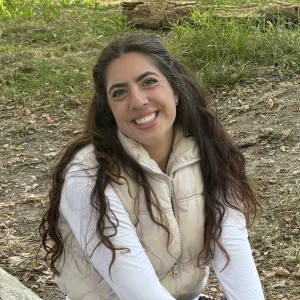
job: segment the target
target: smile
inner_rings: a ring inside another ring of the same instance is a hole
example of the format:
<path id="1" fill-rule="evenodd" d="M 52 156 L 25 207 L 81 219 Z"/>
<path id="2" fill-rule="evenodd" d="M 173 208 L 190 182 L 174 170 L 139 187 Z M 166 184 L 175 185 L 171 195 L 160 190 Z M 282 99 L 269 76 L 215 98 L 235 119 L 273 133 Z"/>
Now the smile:
<path id="1" fill-rule="evenodd" d="M 150 123 L 156 118 L 157 114 L 157 112 L 154 112 L 149 115 L 145 117 L 134 120 L 135 123 L 140 125 L 144 125 Z"/>

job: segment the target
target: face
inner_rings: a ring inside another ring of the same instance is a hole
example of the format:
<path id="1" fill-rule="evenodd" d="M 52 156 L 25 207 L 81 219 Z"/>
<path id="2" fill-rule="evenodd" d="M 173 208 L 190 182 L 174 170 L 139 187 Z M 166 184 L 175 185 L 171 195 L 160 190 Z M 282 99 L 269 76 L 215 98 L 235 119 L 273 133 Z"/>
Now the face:
<path id="1" fill-rule="evenodd" d="M 109 67 L 106 76 L 108 101 L 117 124 L 121 131 L 127 136 L 140 143 L 145 147 L 150 146 L 165 148 L 161 146 L 167 141 L 172 142 L 173 130 L 173 125 L 176 115 L 176 107 L 175 102 L 177 98 L 168 81 L 147 56 L 136 53 L 128 53 L 113 61 Z"/>

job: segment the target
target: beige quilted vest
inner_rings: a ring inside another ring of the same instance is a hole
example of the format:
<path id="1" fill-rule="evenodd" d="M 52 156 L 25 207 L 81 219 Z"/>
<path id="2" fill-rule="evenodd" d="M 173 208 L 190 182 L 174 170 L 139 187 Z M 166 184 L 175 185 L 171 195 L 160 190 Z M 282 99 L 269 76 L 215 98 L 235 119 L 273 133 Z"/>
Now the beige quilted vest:
<path id="1" fill-rule="evenodd" d="M 122 175 L 127 179 L 129 184 L 117 185 L 112 185 L 122 201 L 137 231 L 138 236 L 152 264 L 161 283 L 176 299 L 185 300 L 192 300 L 202 292 L 206 284 L 208 273 L 208 267 L 197 267 L 199 252 L 203 249 L 204 241 L 204 213 L 203 182 L 199 165 L 199 159 L 198 150 L 192 137 L 184 138 L 181 128 L 176 128 L 176 132 L 172 152 L 169 159 L 166 174 L 162 173 L 158 166 L 149 156 L 142 146 L 124 135 L 119 130 L 119 138 L 126 151 L 144 168 L 154 196 L 165 217 L 164 222 L 168 227 L 171 233 L 171 241 L 167 252 L 167 235 L 165 231 L 151 221 L 147 210 L 143 193 L 138 191 L 136 184 L 123 171 Z M 60 276 L 56 278 L 57 283 L 63 292 L 73 300 L 115 300 L 119 299 L 104 280 L 92 267 L 79 245 L 66 221 L 60 217 L 60 226 L 65 246 L 64 254 L 58 268 L 61 272 Z M 88 146 L 77 153 L 72 163 L 81 163 L 88 167 L 94 167 L 96 163 L 93 146 Z M 139 199 L 138 205 L 134 202 L 135 198 Z M 143 300 L 141 299 L 129 299 L 133 300 Z"/>

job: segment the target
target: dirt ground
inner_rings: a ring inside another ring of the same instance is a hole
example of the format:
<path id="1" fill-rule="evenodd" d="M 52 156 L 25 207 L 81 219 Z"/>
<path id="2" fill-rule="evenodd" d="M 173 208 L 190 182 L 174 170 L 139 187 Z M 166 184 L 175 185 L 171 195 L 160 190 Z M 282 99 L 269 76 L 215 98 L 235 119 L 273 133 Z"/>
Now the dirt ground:
<path id="1" fill-rule="evenodd" d="M 267 69 L 262 77 L 229 90 L 211 91 L 211 102 L 234 140 L 239 144 L 247 160 L 248 173 L 264 206 L 264 211 L 256 221 L 250 233 L 250 240 L 253 248 L 253 252 L 264 288 L 266 300 L 283 299 L 293 300 L 300 299 L 300 209 L 300 77 L 282 78 L 275 69 Z M 50 173 L 60 151 L 71 139 L 80 134 L 86 103 L 77 102 L 72 105 L 56 107 L 38 102 L 32 102 L 26 105 L 19 105 L 10 100 L 0 103 L 1 176 L 0 197 L 0 266 L 10 273 L 16 276 L 43 299 L 64 299 L 55 284 L 50 271 L 36 254 L 40 243 L 38 228 L 42 213 L 47 205 L 47 195 L 51 179 Z M 206 293 L 214 299 L 219 299 L 221 289 L 216 279 L 211 275 Z"/>

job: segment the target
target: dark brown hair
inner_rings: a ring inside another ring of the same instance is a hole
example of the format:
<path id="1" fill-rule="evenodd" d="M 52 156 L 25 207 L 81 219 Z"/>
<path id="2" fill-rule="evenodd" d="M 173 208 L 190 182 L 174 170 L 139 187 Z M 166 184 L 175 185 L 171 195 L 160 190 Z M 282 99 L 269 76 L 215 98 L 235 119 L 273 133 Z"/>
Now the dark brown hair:
<path id="1" fill-rule="evenodd" d="M 179 97 L 175 122 L 183 128 L 185 136 L 193 136 L 199 148 L 201 159 L 199 165 L 202 172 L 204 184 L 205 212 L 205 244 L 200 254 L 208 260 L 212 257 L 215 251 L 214 245 L 218 244 L 229 262 L 229 257 L 220 242 L 221 226 L 225 212 L 225 205 L 244 213 L 248 225 L 260 206 L 245 174 L 245 160 L 238 148 L 234 146 L 227 136 L 218 120 L 207 106 L 200 87 L 187 69 L 174 59 L 162 45 L 154 39 L 143 35 L 131 35 L 116 41 L 104 48 L 94 68 L 93 73 L 95 88 L 95 94 L 88 113 L 85 131 L 81 137 L 69 145 L 53 173 L 53 182 L 50 194 L 50 205 L 43 218 L 40 227 L 40 232 L 42 236 L 42 244 L 47 252 L 52 271 L 57 275 L 56 263 L 63 253 L 63 243 L 58 226 L 60 198 L 64 182 L 63 172 L 74 156 L 80 149 L 89 144 L 93 144 L 96 151 L 96 159 L 99 164 L 95 184 L 91 198 L 91 205 L 98 213 L 97 232 L 101 242 L 107 247 L 112 250 L 113 256 L 110 267 L 115 260 L 116 248 L 104 233 L 106 217 L 110 222 L 117 233 L 117 227 L 109 218 L 109 205 L 104 193 L 105 189 L 112 181 L 118 182 L 121 168 L 135 180 L 144 192 L 149 213 L 152 221 L 166 229 L 170 240 L 169 230 L 160 219 L 155 219 L 151 208 L 155 201 L 151 197 L 151 190 L 143 169 L 124 150 L 117 136 L 117 126 L 109 106 L 106 91 L 106 77 L 107 69 L 114 60 L 127 53 L 135 52 L 147 56 L 164 75 L 167 79 L 173 90 Z"/>

